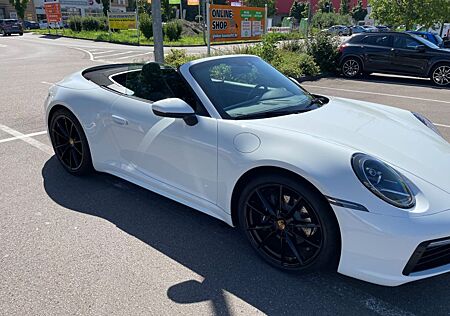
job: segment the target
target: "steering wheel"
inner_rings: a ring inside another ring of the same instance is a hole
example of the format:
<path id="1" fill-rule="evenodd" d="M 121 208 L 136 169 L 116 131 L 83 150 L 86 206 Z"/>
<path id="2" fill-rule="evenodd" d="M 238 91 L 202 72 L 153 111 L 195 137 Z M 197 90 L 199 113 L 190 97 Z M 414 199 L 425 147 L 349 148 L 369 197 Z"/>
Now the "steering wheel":
<path id="1" fill-rule="evenodd" d="M 264 84 L 258 84 L 248 93 L 247 98 L 248 99 L 250 99 L 254 97 L 252 96 L 258 92 L 259 88 L 263 87 L 264 88 L 263 90 L 264 92 L 258 97 L 261 98 L 264 93 L 268 91 L 268 89 L 266 85 Z"/>

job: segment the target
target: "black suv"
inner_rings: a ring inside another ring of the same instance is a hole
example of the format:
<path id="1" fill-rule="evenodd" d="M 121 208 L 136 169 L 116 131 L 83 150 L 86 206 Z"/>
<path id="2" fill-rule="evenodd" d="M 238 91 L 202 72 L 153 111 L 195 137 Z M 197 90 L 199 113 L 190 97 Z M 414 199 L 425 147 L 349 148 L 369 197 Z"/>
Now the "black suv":
<path id="1" fill-rule="evenodd" d="M 339 48 L 340 56 L 339 63 L 342 74 L 347 77 L 353 78 L 365 73 L 375 72 L 393 74 L 421 77 L 429 77 L 436 84 L 440 86 L 450 86 L 450 49 L 442 49 L 430 42 L 416 35 L 400 32 L 384 32 L 382 33 L 363 33 L 355 35 L 345 42 Z"/>
<path id="2" fill-rule="evenodd" d="M 21 24 L 18 20 L 14 19 L 0 19 L 0 33 L 4 36 L 10 35 L 15 33 L 16 34 L 23 35 L 23 28 Z"/>

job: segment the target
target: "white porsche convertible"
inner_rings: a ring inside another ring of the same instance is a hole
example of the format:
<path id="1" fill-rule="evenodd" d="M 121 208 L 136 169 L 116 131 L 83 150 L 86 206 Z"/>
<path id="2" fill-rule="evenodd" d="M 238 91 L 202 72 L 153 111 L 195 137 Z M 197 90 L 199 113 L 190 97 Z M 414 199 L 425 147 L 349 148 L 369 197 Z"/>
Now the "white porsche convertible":
<path id="1" fill-rule="evenodd" d="M 176 69 L 153 63 L 98 66 L 73 74 L 50 88 L 45 104 L 49 135 L 56 155 L 64 168 L 71 174 L 80 175 L 93 170 L 110 173 L 215 217 L 231 225 L 240 227 L 257 253 L 269 263 L 281 269 L 303 272 L 320 269 L 334 269 L 343 274 L 382 285 L 394 286 L 450 271 L 450 146 L 430 121 L 419 114 L 395 108 L 353 100 L 312 95 L 258 57 L 245 55 L 201 59 L 187 63 Z"/>

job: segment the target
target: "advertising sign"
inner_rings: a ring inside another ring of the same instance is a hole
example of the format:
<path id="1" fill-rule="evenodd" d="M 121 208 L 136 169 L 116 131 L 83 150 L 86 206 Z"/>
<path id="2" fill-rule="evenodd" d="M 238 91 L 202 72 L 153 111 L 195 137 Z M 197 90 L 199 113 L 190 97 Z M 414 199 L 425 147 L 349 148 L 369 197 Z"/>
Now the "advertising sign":
<path id="1" fill-rule="evenodd" d="M 188 0 L 187 2 L 188 6 L 194 6 L 199 5 L 199 0 Z"/>
<path id="2" fill-rule="evenodd" d="M 136 29 L 136 14 L 135 12 L 113 13 L 109 13 L 108 11 L 108 15 L 109 25 L 110 29 L 119 29 L 121 30 Z"/>
<path id="3" fill-rule="evenodd" d="M 209 19 L 210 41 L 213 42 L 259 39 L 264 32 L 265 28 L 265 8 L 257 7 L 231 6 L 221 5 L 209 5 Z"/>
<path id="4" fill-rule="evenodd" d="M 59 23 L 62 19 L 61 10 L 61 6 L 59 0 L 44 0 L 43 6 L 45 11 L 46 17 L 48 23 Z"/>

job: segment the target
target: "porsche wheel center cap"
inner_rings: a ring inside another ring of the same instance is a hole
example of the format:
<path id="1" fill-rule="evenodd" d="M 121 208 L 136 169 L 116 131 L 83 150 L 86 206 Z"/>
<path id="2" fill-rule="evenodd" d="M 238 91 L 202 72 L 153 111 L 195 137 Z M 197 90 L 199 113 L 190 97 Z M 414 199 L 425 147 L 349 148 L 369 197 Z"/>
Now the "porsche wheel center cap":
<path id="1" fill-rule="evenodd" d="M 284 220 L 282 219 L 278 220 L 277 219 L 276 225 L 277 223 L 277 228 L 280 230 L 285 230 L 286 226 L 286 224 Z"/>
<path id="2" fill-rule="evenodd" d="M 69 144 L 72 146 L 74 146 L 74 141 L 71 137 L 69 140 Z"/>

